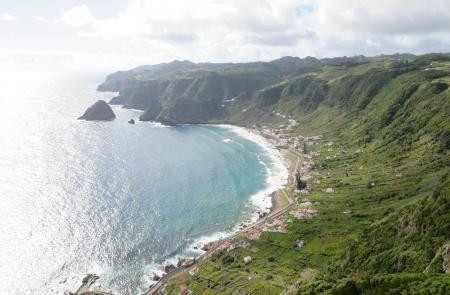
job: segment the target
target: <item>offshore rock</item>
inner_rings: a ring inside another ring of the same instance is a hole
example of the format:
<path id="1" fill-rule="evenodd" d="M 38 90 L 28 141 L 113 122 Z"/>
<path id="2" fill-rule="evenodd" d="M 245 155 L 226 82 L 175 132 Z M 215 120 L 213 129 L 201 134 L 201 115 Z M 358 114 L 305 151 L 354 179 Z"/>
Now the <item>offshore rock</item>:
<path id="1" fill-rule="evenodd" d="M 96 121 L 107 121 L 114 120 L 116 116 L 111 108 L 106 102 L 102 100 L 98 100 L 95 104 L 88 108 L 82 116 L 78 118 L 79 120 Z"/>

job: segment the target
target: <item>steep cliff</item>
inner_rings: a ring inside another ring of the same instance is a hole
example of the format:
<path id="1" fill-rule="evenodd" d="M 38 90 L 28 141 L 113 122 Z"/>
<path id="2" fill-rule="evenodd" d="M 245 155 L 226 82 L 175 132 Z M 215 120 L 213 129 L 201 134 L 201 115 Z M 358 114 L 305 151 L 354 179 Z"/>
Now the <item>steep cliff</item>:
<path id="1" fill-rule="evenodd" d="M 145 110 L 140 120 L 161 120 L 166 119 L 178 123 L 199 123 L 228 121 L 230 114 L 228 106 L 240 96 L 247 94 L 253 95 L 255 91 L 260 90 L 293 76 L 317 70 L 320 68 L 320 61 L 313 58 L 302 59 L 294 57 L 285 57 L 271 62 L 259 62 L 244 64 L 213 64 L 209 63 L 197 64 L 186 62 L 175 62 L 153 66 L 144 66 L 125 72 L 119 72 L 109 75 L 104 83 L 97 88 L 101 91 L 119 91 L 119 96 L 112 99 L 110 103 L 123 105 L 124 107 Z"/>

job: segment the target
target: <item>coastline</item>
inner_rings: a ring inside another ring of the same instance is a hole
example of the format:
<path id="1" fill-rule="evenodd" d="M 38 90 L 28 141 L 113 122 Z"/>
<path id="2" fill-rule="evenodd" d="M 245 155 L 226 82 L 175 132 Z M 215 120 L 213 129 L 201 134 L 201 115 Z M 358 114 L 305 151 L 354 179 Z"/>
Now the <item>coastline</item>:
<path id="1" fill-rule="evenodd" d="M 187 247 L 191 252 L 196 254 L 190 256 L 181 254 L 168 258 L 161 264 L 156 265 L 158 271 L 154 273 L 161 277 L 167 273 L 162 269 L 167 265 L 177 265 L 178 260 L 187 259 L 199 259 L 207 252 L 201 249 L 203 246 L 216 244 L 252 227 L 265 216 L 270 215 L 279 210 L 288 203 L 286 196 L 281 193 L 281 189 L 286 188 L 289 180 L 292 176 L 289 168 L 293 166 L 289 159 L 282 151 L 282 149 L 278 148 L 276 142 L 272 141 L 257 129 L 227 124 L 198 124 L 205 126 L 218 127 L 230 131 L 239 137 L 252 142 L 256 144 L 267 153 L 271 160 L 276 165 L 278 169 L 283 169 L 280 174 L 274 175 L 272 170 L 263 163 L 267 170 L 266 184 L 264 188 L 248 196 L 248 202 L 255 207 L 250 216 L 238 220 L 231 230 L 227 231 L 220 231 L 202 236 L 194 241 Z M 154 284 L 158 281 L 150 280 L 149 282 Z M 196 124 L 182 124 L 185 125 L 198 125 Z M 160 125 L 163 127 L 172 127 L 170 126 Z"/>
<path id="2" fill-rule="evenodd" d="M 267 211 L 262 214 L 257 213 L 251 221 L 243 226 L 237 224 L 232 231 L 225 233 L 218 233 L 211 235 L 212 239 L 204 238 L 204 246 L 207 245 L 207 250 L 202 252 L 198 257 L 194 258 L 194 264 L 186 267 L 181 266 L 161 275 L 159 280 L 153 282 L 144 294 L 147 295 L 153 294 L 162 288 L 169 279 L 179 274 L 194 268 L 197 263 L 209 257 L 211 253 L 219 248 L 223 243 L 243 234 L 250 229 L 258 227 L 270 218 L 274 218 L 279 216 L 294 205 L 294 202 L 286 191 L 292 185 L 298 162 L 295 164 L 288 154 L 292 153 L 289 149 L 280 147 L 274 138 L 267 137 L 261 130 L 234 125 L 212 124 L 205 124 L 205 125 L 223 128 L 233 131 L 241 137 L 254 142 L 271 155 L 271 159 L 276 161 L 283 166 L 286 170 L 285 180 L 282 184 L 275 187 L 271 187 L 269 182 L 269 187 L 249 197 L 261 195 L 271 204 Z M 270 174 L 265 181 L 270 182 Z M 178 259 L 175 257 L 169 260 Z M 181 258 L 185 260 L 190 258 Z"/>
<path id="3" fill-rule="evenodd" d="M 267 172 L 266 183 L 266 187 L 263 189 L 249 196 L 250 201 L 256 206 L 261 213 L 270 213 L 279 207 L 281 201 L 280 198 L 276 192 L 286 186 L 290 177 L 291 177 L 289 169 L 292 164 L 289 159 L 283 154 L 282 149 L 277 147 L 277 143 L 264 136 L 258 129 L 253 128 L 249 128 L 233 125 L 218 124 L 220 125 L 209 125 L 229 130 L 240 137 L 255 143 L 263 150 L 267 153 L 271 160 L 273 167 L 268 167 L 262 160 L 261 162 L 265 167 Z M 252 220 L 252 223 L 256 221 L 258 218 L 256 220 Z"/>
<path id="4" fill-rule="evenodd" d="M 154 263 L 148 266 L 145 281 L 148 287 L 139 291 L 147 295 L 151 289 L 178 273 L 188 269 L 182 266 L 177 266 L 179 261 L 188 260 L 200 261 L 207 257 L 209 250 L 218 246 L 224 242 L 244 233 L 251 228 L 256 227 L 268 217 L 281 211 L 291 204 L 289 197 L 283 190 L 287 188 L 292 177 L 292 168 L 294 164 L 290 158 L 286 156 L 287 151 L 279 147 L 274 140 L 265 136 L 260 130 L 252 128 L 248 128 L 232 125 L 226 125 L 206 124 L 209 126 L 217 127 L 229 130 L 239 137 L 253 142 L 258 145 L 261 149 L 267 153 L 272 165 L 281 170 L 275 173 L 265 163 L 261 163 L 267 168 L 266 184 L 264 188 L 248 197 L 248 202 L 255 207 L 250 215 L 239 220 L 231 230 L 226 232 L 216 232 L 209 235 L 202 236 L 187 247 L 189 254 L 180 254 L 166 259 L 161 263 Z M 173 266 L 176 268 L 167 271 L 167 266 Z M 159 124 L 154 127 L 167 127 Z M 160 279 L 155 281 L 155 274 Z M 93 289 L 100 287 L 94 284 Z"/>

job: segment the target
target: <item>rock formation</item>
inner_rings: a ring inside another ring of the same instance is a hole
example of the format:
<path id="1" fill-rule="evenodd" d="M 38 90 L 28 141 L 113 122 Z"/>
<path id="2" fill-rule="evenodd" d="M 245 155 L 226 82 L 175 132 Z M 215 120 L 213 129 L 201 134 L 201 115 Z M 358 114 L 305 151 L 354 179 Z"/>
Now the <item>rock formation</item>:
<path id="1" fill-rule="evenodd" d="M 109 121 L 115 119 L 116 116 L 111 108 L 106 102 L 102 100 L 98 100 L 95 104 L 88 108 L 82 116 L 78 118 L 79 120 L 96 121 Z"/>

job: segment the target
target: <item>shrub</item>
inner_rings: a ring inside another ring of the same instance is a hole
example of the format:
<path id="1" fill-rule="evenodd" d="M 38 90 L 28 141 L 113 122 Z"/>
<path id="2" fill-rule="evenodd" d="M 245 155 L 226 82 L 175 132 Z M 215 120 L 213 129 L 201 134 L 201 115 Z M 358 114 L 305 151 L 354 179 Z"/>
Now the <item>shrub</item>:
<path id="1" fill-rule="evenodd" d="M 226 255 L 223 259 L 222 261 L 224 265 L 228 265 L 234 262 L 234 257 L 229 255 Z"/>

